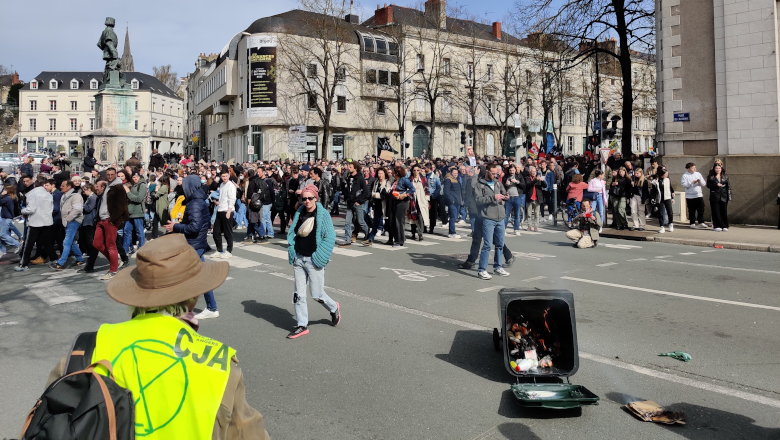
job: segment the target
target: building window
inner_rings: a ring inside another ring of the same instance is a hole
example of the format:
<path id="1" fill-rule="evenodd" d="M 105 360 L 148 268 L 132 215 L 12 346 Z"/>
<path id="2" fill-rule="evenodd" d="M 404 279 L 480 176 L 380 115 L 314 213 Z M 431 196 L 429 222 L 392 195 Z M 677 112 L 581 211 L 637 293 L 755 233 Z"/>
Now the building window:
<path id="1" fill-rule="evenodd" d="M 90 104 L 90 111 L 94 111 L 95 109 L 95 101 L 91 101 Z"/>
<path id="2" fill-rule="evenodd" d="M 567 105 L 564 109 L 564 125 L 575 125 L 574 120 L 574 111 L 572 106 L 571 105 Z"/>
<path id="3" fill-rule="evenodd" d="M 93 78 L 90 82 L 90 89 L 95 90 L 98 88 L 98 81 L 94 79 Z"/>
<path id="4" fill-rule="evenodd" d="M 78 81 L 76 80 L 72 80 L 70 84 L 70 88 L 73 89 L 78 89 Z"/>
<path id="5" fill-rule="evenodd" d="M 94 118 L 90 118 L 90 130 L 94 130 L 95 128 L 95 120 Z"/>
<path id="6" fill-rule="evenodd" d="M 385 70 L 379 70 L 378 73 L 378 83 L 381 84 L 385 85 L 389 85 L 389 71 Z"/>
<path id="7" fill-rule="evenodd" d="M 136 90 L 139 88 L 139 82 L 137 79 L 133 79 L 131 82 L 131 89 Z"/>
<path id="8" fill-rule="evenodd" d="M 56 111 L 57 109 L 57 104 L 56 100 L 50 100 L 50 111 Z"/>
<path id="9" fill-rule="evenodd" d="M 135 130 L 138 130 L 138 120 L 135 120 L 134 122 L 134 126 Z"/>
<path id="10" fill-rule="evenodd" d="M 308 63 L 306 69 L 308 78 L 317 78 L 317 71 L 318 73 L 317 65 L 313 63 Z"/>
<path id="11" fill-rule="evenodd" d="M 31 80 L 31 89 L 33 90 L 37 90 L 38 88 L 38 84 L 37 80 L 33 80 L 32 82 Z"/>
<path id="12" fill-rule="evenodd" d="M 30 111 L 36 111 L 37 109 L 37 100 L 31 100 L 30 103 Z"/>
<path id="13" fill-rule="evenodd" d="M 493 115 L 494 107 L 494 102 L 492 97 L 488 97 L 486 104 L 488 115 L 492 116 Z"/>
<path id="14" fill-rule="evenodd" d="M 50 89 L 56 89 L 58 88 L 58 84 L 56 80 L 51 80 L 50 83 Z"/>
<path id="15" fill-rule="evenodd" d="M 385 101 L 377 101 L 376 112 L 379 115 L 385 115 L 386 113 Z"/>
<path id="16" fill-rule="evenodd" d="M 376 52 L 380 54 L 387 54 L 388 52 L 388 47 L 387 43 L 384 39 L 378 38 L 375 39 L 376 45 Z"/>
<path id="17" fill-rule="evenodd" d="M 56 120 L 55 118 L 51 118 L 50 120 L 49 118 L 49 130 L 51 131 L 55 131 L 56 129 Z"/>
<path id="18" fill-rule="evenodd" d="M 366 71 L 366 83 L 372 84 L 376 84 L 377 82 L 377 75 L 376 70 L 372 69 L 370 69 Z"/>
<path id="19" fill-rule="evenodd" d="M 472 62 L 468 62 L 467 65 L 467 79 L 472 80 L 474 77 L 474 63 Z"/>
<path id="20" fill-rule="evenodd" d="M 161 113 L 164 114 L 165 112 L 165 107 L 163 103 L 161 106 Z"/>
<path id="21" fill-rule="evenodd" d="M 312 92 L 309 92 L 307 96 L 307 106 L 308 110 L 316 110 L 317 108 L 317 97 L 316 93 Z"/>
<path id="22" fill-rule="evenodd" d="M 70 118 L 70 129 L 71 131 L 75 131 L 78 129 L 77 120 L 76 118 Z"/>
<path id="23" fill-rule="evenodd" d="M 442 61 L 442 75 L 447 76 L 451 75 L 450 74 L 450 59 L 448 58 L 443 58 Z"/>
<path id="24" fill-rule="evenodd" d="M 493 71 L 493 66 L 492 64 L 488 64 L 487 66 L 487 70 L 486 77 L 487 81 L 492 81 Z"/>
<path id="25" fill-rule="evenodd" d="M 391 72 L 390 75 L 391 86 L 399 86 L 400 84 L 400 79 L 399 72 Z"/>
<path id="26" fill-rule="evenodd" d="M 532 117 L 532 103 L 531 99 L 527 99 L 526 102 L 526 119 L 531 119 Z"/>
<path id="27" fill-rule="evenodd" d="M 337 112 L 344 113 L 346 112 L 346 108 L 347 102 L 346 96 L 337 96 Z"/>
<path id="28" fill-rule="evenodd" d="M 76 111 L 77 111 L 77 101 L 70 101 L 71 106 L 71 110 Z"/>
<path id="29" fill-rule="evenodd" d="M 156 110 L 156 104 L 154 101 L 152 104 L 152 112 L 155 112 Z"/>
<path id="30" fill-rule="evenodd" d="M 363 37 L 364 47 L 366 52 L 375 52 L 374 39 L 370 36 L 365 36 Z"/>
<path id="31" fill-rule="evenodd" d="M 639 117 L 634 117 L 633 123 L 633 127 L 636 131 L 637 130 L 640 128 L 640 122 L 641 118 Z"/>
<path id="32" fill-rule="evenodd" d="M 526 83 L 530 85 L 532 82 L 532 74 L 530 70 L 526 70 Z"/>
<path id="33" fill-rule="evenodd" d="M 418 54 L 416 57 L 416 62 L 417 70 L 424 70 L 424 57 L 422 54 Z"/>
<path id="34" fill-rule="evenodd" d="M 573 151 L 574 145 L 574 137 L 572 136 L 567 136 L 567 143 L 568 151 L 571 152 Z"/>
<path id="35" fill-rule="evenodd" d="M 136 99 L 135 104 L 135 110 L 138 110 L 138 102 Z"/>
<path id="36" fill-rule="evenodd" d="M 34 119 L 29 119 L 29 130 L 32 131 L 36 131 L 37 127 L 37 123 L 36 119 L 32 118 Z"/>

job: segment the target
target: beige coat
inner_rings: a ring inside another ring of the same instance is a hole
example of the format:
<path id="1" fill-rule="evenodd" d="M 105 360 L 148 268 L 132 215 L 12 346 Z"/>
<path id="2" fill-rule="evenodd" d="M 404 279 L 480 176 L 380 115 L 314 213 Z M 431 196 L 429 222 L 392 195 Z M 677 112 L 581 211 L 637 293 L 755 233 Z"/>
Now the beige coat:
<path id="1" fill-rule="evenodd" d="M 410 177 L 410 179 L 415 189 L 415 196 L 419 209 L 421 218 L 415 222 L 419 225 L 423 225 L 428 228 L 429 224 L 429 196 L 426 195 L 424 186 L 420 177 L 414 179 Z"/>

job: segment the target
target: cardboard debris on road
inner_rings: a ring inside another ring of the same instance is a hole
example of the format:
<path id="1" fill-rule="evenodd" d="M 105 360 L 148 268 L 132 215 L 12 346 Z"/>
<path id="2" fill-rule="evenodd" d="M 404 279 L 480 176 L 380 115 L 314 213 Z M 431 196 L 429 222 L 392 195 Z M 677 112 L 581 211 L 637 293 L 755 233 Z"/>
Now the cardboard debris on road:
<path id="1" fill-rule="evenodd" d="M 660 423 L 669 425 L 678 424 L 686 424 L 684 412 L 675 412 L 667 410 L 653 401 L 636 401 L 626 405 L 627 409 L 641 420 L 648 422 Z"/>

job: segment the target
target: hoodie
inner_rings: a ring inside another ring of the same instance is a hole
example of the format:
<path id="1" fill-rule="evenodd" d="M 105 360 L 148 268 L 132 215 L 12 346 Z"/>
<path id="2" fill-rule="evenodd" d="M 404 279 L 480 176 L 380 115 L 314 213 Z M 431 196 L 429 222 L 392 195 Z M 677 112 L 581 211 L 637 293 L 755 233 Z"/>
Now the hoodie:
<path id="1" fill-rule="evenodd" d="M 211 223 L 210 224 L 209 206 L 206 200 L 206 196 L 201 187 L 201 183 L 199 177 L 194 175 L 189 175 L 183 181 L 182 186 L 184 191 L 186 207 L 180 223 L 175 223 L 173 227 L 173 232 L 184 234 L 187 241 L 196 250 L 208 248 L 207 238 Z"/>
<path id="2" fill-rule="evenodd" d="M 120 227 L 123 223 L 129 219 L 127 196 L 126 192 L 122 184 L 122 180 L 117 177 L 104 192 L 102 202 L 99 211 L 100 220 L 109 220 L 116 228 Z"/>
<path id="3" fill-rule="evenodd" d="M 43 186 L 39 186 L 30 191 L 27 195 L 27 205 L 22 210 L 22 214 L 27 216 L 28 226 L 33 227 L 38 227 L 51 226 L 53 223 L 53 196 Z"/>
<path id="4" fill-rule="evenodd" d="M 94 158 L 95 148 L 89 148 L 87 154 L 82 163 L 83 167 L 84 173 L 91 173 L 94 169 L 95 165 L 97 164 L 97 160 Z"/>

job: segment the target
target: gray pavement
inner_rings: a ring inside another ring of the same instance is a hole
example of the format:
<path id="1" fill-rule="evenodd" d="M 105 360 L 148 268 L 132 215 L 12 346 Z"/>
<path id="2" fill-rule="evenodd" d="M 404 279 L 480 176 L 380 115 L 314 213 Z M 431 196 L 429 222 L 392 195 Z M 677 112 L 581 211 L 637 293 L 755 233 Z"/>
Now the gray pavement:
<path id="1" fill-rule="evenodd" d="M 368 438 L 539 439 L 573 438 L 690 439 L 780 438 L 780 368 L 777 361 L 780 265 L 779 254 L 695 247 L 675 244 L 601 239 L 598 249 L 574 250 L 560 229 L 545 226 L 540 233 L 507 237 L 507 243 L 518 258 L 508 276 L 479 281 L 475 271 L 460 270 L 455 265 L 471 244 L 462 229 L 463 240 L 427 237 L 422 245 L 408 241 L 404 249 L 392 250 L 378 243 L 371 248 L 355 245 L 334 254 L 326 272 L 327 293 L 342 305 L 343 321 L 336 329 L 328 325 L 329 315 L 317 302 L 309 301 L 311 334 L 292 341 L 284 338 L 294 325 L 292 301 L 292 274 L 281 239 L 266 245 L 236 246 L 229 280 L 215 292 L 221 317 L 201 322 L 201 333 L 230 344 L 237 350 L 251 404 L 263 413 L 272 438 L 364 439 Z M 5 393 L 0 403 L 0 435 L 14 438 L 52 368 L 63 355 L 77 332 L 95 330 L 100 323 L 126 320 L 127 309 L 106 297 L 103 284 L 94 277 L 36 267 L 20 275 L 0 265 L 0 375 Z M 499 325 L 495 297 L 500 286 L 571 290 L 575 296 L 581 369 L 570 380 L 601 396 L 600 404 L 574 411 L 530 410 L 518 406 L 508 388 L 515 380 L 504 368 L 501 355 L 493 350 L 491 330 Z M 671 427 L 640 422 L 620 407 L 634 399 L 649 399 L 687 414 L 688 425 Z M 656 354 L 676 350 L 687 351 L 694 358 L 688 364 Z"/>

